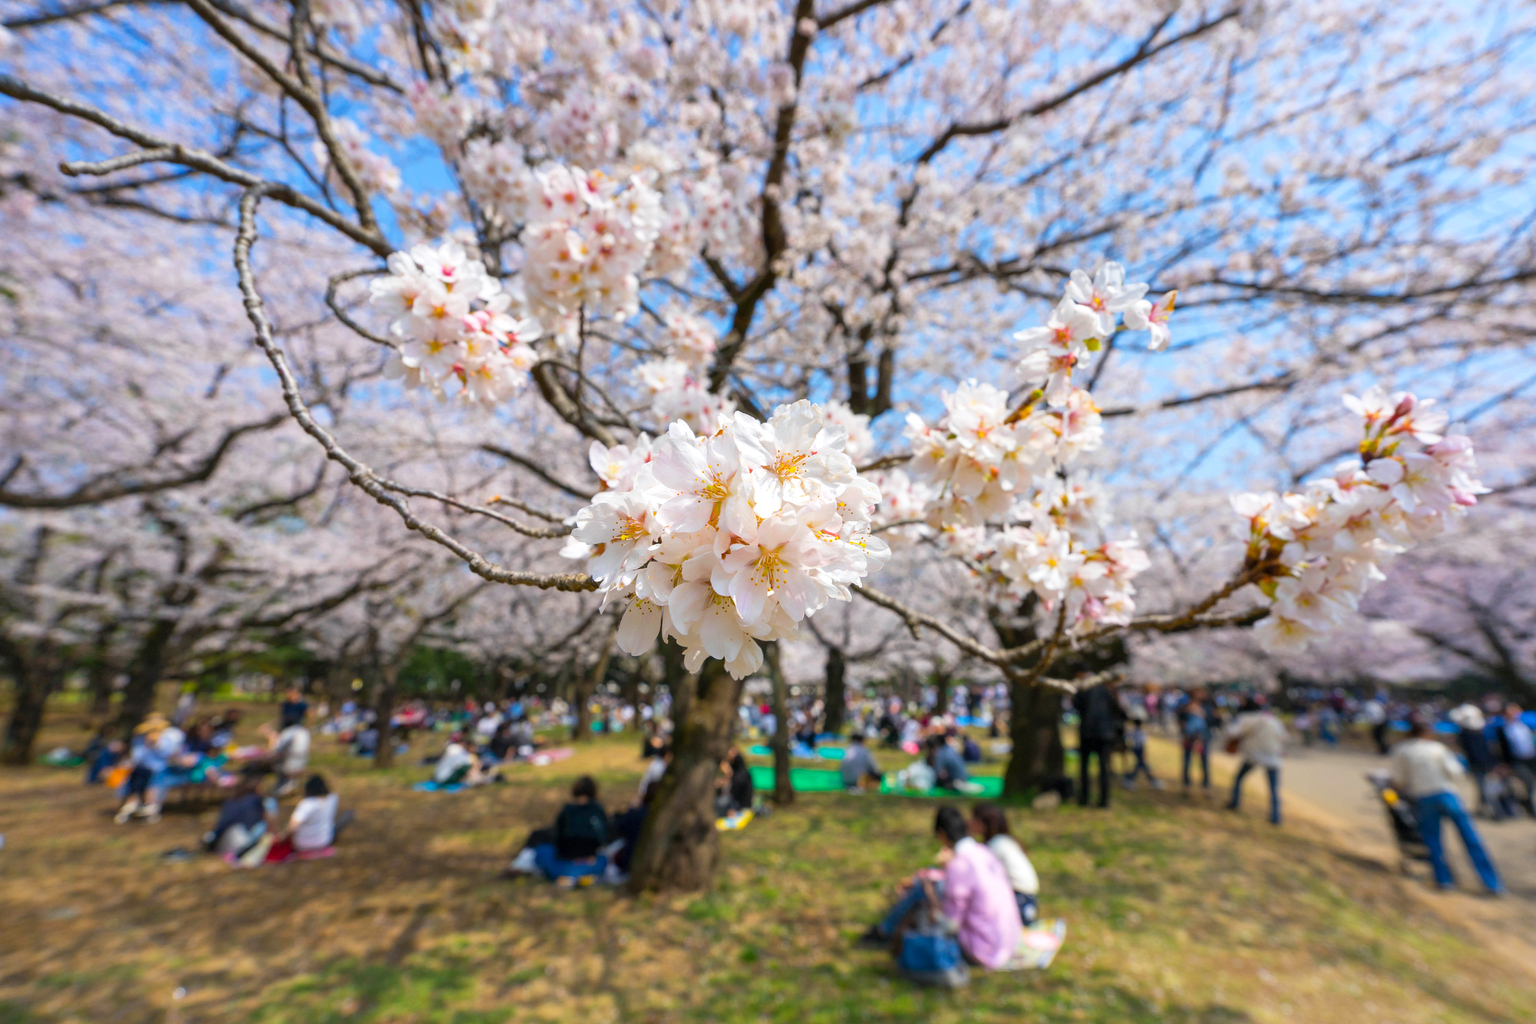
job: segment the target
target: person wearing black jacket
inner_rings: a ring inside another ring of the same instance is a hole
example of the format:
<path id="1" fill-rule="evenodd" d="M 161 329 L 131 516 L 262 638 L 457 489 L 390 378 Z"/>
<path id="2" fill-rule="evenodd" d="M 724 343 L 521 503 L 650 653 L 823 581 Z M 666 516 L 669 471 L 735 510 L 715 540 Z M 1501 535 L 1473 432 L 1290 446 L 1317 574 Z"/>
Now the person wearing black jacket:
<path id="1" fill-rule="evenodd" d="M 595 782 L 590 776 L 582 776 L 574 785 L 572 791 L 573 800 L 562 808 L 555 822 L 554 848 L 556 856 L 563 861 L 584 861 L 594 857 L 609 840 L 609 823 L 604 809 L 596 802 L 597 790 Z"/>
<path id="2" fill-rule="evenodd" d="M 1081 806 L 1087 806 L 1089 793 L 1089 757 L 1098 757 L 1099 789 L 1098 806 L 1103 808 L 1109 805 L 1110 779 L 1109 759 L 1116 744 L 1124 714 L 1114 694 L 1107 685 L 1101 683 L 1074 695 L 1073 706 L 1079 717 L 1079 778 L 1078 801 Z"/>

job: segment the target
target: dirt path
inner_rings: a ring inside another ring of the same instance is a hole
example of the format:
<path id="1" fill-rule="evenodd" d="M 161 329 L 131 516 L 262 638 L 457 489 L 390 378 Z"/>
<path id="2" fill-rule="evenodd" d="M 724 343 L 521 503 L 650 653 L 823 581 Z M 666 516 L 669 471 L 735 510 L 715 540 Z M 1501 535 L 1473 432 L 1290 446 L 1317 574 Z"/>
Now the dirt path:
<path id="1" fill-rule="evenodd" d="M 1450 918 L 1471 923 L 1495 942 L 1517 936 L 1527 946 L 1520 958 L 1536 949 L 1536 821 L 1523 817 L 1498 823 L 1474 818 L 1482 839 L 1511 894 L 1506 900 L 1486 899 L 1459 838 L 1448 824 L 1443 830 L 1443 838 L 1460 888 L 1456 893 L 1438 893 L 1428 886 L 1428 865 L 1414 864 L 1409 888 Z M 1287 813 L 1296 813 L 1329 826 L 1347 851 L 1396 869 L 1401 859 L 1383 809 L 1365 775 L 1387 767 L 1387 759 L 1363 753 L 1314 747 L 1289 750 L 1282 778 L 1282 803 Z M 1245 788 L 1245 801 L 1268 799 L 1251 781 Z M 1470 782 L 1462 793 L 1463 802 L 1476 806 Z M 1218 760 L 1232 762 L 1236 760 L 1222 756 Z"/>

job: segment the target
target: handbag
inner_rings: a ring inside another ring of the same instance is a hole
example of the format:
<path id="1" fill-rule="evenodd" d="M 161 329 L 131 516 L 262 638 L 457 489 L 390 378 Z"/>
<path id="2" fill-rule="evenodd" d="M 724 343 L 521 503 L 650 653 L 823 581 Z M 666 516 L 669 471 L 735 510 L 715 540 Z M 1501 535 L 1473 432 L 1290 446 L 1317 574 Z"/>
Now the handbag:
<path id="1" fill-rule="evenodd" d="M 902 931 L 897 958 L 898 969 L 903 976 L 920 985 L 950 988 L 962 987 L 969 982 L 969 970 L 956 937 L 954 924 L 941 914 L 930 882 L 924 879 L 922 883 L 927 897 L 926 903 L 915 912 L 911 925 Z"/>
<path id="2" fill-rule="evenodd" d="M 1239 752 L 1241 740 L 1235 737 L 1227 740 L 1224 749 L 1227 754 L 1235 754 Z"/>

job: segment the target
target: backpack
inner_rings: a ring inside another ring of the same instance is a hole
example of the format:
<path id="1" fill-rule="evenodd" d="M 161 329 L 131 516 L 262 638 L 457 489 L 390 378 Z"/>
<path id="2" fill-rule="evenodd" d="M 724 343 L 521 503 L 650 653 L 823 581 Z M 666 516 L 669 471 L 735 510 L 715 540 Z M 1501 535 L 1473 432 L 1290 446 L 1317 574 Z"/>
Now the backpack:
<path id="1" fill-rule="evenodd" d="M 940 913 L 932 886 L 925 879 L 923 883 L 928 900 L 914 912 L 911 923 L 901 931 L 897 962 L 898 970 L 902 976 L 920 985 L 948 988 L 960 988 L 969 983 L 969 969 L 963 957 L 952 923 Z"/>

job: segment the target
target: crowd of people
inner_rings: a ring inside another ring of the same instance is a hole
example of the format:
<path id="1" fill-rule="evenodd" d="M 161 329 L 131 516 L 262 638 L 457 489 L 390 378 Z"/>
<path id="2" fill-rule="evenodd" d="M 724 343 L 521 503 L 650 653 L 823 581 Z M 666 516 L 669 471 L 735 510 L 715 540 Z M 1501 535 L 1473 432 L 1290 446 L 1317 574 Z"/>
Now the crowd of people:
<path id="1" fill-rule="evenodd" d="M 1178 744 L 1184 791 L 1211 789 L 1210 757 L 1213 743 L 1239 758 L 1226 806 L 1240 809 L 1246 779 L 1257 773 L 1268 784 L 1268 821 L 1280 825 L 1282 764 L 1293 732 L 1303 745 L 1337 743 L 1350 732 L 1389 754 L 1391 786 L 1413 809 L 1437 885 L 1453 885 L 1441 834 L 1444 822 L 1457 830 L 1487 890 L 1502 893 L 1502 882 L 1476 830 L 1474 812 L 1496 820 L 1536 812 L 1536 737 L 1521 707 L 1504 703 L 1407 702 L 1378 691 L 1365 695 L 1297 689 L 1278 695 L 1292 710 L 1288 724 L 1264 693 L 1099 684 L 1063 700 L 1064 722 L 1076 726 L 1077 777 L 1058 780 L 1078 804 L 1108 807 L 1115 786 L 1165 788 L 1148 755 L 1152 732 Z M 257 745 L 237 746 L 238 709 L 199 716 L 194 700 L 182 699 L 171 718 L 152 713 L 122 743 L 104 729 L 86 752 L 88 778 L 109 782 L 122 795 L 116 821 L 158 821 L 168 793 L 186 785 L 220 786 L 221 807 L 203 846 L 234 864 L 247 866 L 326 854 L 347 822 L 325 777 L 309 772 L 314 732 L 370 754 L 381 740 L 403 744 L 447 732 L 441 751 L 421 758 L 438 787 L 472 787 L 505 781 L 504 768 L 548 749 L 538 734 L 574 723 L 573 708 L 558 701 L 409 702 L 392 713 L 382 737 L 373 711 L 349 701 L 312 708 L 303 693 L 291 688 Z M 921 690 L 911 697 L 872 692 L 849 699 L 838 735 L 825 734 L 826 708 L 814 694 L 791 702 L 782 724 L 765 702 L 742 703 L 742 736 L 769 738 L 788 728 L 798 756 L 835 747 L 842 786 L 849 793 L 914 790 L 974 795 L 980 788 L 971 777 L 985 743 L 1006 754 L 1007 695 L 1000 687 L 958 687 L 946 694 Z M 992 969 L 1007 964 L 1021 931 L 1039 921 L 1039 878 L 998 805 L 978 802 L 967 817 L 947 805 L 935 817 L 936 862 L 907 880 L 888 914 L 865 937 L 901 952 L 910 934 L 914 949 L 942 941 L 934 921 L 946 921 L 964 964 Z M 665 700 L 635 706 L 600 695 L 587 717 L 599 732 L 636 732 L 644 767 L 635 797 L 605 809 L 594 779 L 583 775 L 550 825 L 533 831 L 509 865 L 507 873 L 537 875 L 564 887 L 624 881 L 644 824 L 674 760 Z M 714 809 L 723 827 L 736 827 L 763 807 L 743 750 L 732 747 L 718 766 Z M 1457 790 L 1469 774 L 1477 796 L 1475 808 L 1463 804 Z M 901 765 L 889 774 L 881 764 L 893 752 Z M 298 798 L 285 815 L 279 801 Z M 921 981 L 919 966 L 902 967 Z"/>

